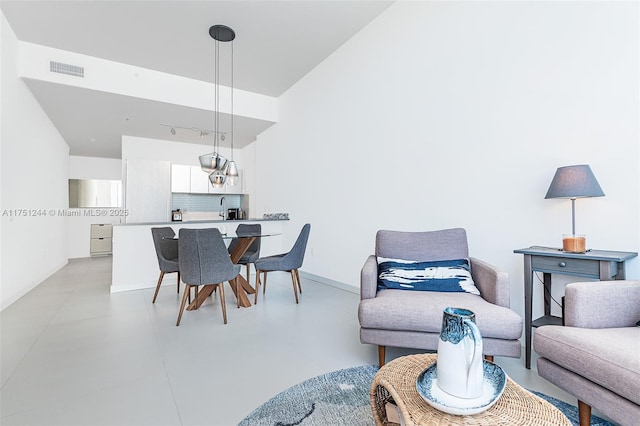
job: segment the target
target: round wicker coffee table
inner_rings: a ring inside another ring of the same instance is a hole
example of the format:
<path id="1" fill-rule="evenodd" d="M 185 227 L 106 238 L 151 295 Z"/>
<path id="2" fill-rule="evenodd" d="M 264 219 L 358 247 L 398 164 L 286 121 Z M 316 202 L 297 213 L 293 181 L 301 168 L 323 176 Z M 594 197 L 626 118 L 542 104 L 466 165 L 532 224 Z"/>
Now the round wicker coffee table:
<path id="1" fill-rule="evenodd" d="M 529 426 L 571 426 L 571 422 L 555 406 L 531 393 L 508 378 L 504 392 L 492 407 L 485 412 L 470 416 L 457 416 L 440 411 L 427 404 L 417 392 L 416 381 L 419 374 L 436 361 L 437 354 L 422 354 L 400 357 L 383 366 L 375 376 L 370 391 L 370 401 L 376 425 L 390 426 L 395 424 L 387 420 L 386 405 L 392 398 L 398 408 L 406 426 L 439 425 L 461 425 L 512 426 L 516 425 Z"/>

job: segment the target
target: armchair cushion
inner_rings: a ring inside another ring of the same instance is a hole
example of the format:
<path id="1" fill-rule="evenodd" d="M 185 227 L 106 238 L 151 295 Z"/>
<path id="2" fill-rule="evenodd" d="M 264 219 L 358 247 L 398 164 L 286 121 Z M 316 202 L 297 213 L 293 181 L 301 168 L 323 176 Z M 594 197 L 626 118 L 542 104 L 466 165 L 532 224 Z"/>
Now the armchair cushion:
<path id="1" fill-rule="evenodd" d="M 432 333 L 439 334 L 442 326 L 442 313 L 447 306 L 461 306 L 474 312 L 476 316 L 476 323 L 483 337 L 512 340 L 520 338 L 522 331 L 522 319 L 514 312 L 508 308 L 495 305 L 488 302 L 479 296 L 467 293 L 427 292 L 419 292 L 390 289 L 379 291 L 375 298 L 361 300 L 359 307 L 359 318 L 361 327 L 371 329 Z"/>
<path id="2" fill-rule="evenodd" d="M 594 329 L 573 327 L 551 326 L 545 326 L 537 329 L 535 333 L 534 349 L 541 358 L 545 358 L 560 366 L 589 380 L 635 403 L 640 404 L 640 344 L 640 330 L 634 327 Z"/>
<path id="3" fill-rule="evenodd" d="M 378 282 L 378 290 L 391 289 L 422 291 L 451 292 L 467 292 L 472 294 L 481 295 L 473 282 L 471 274 L 469 260 L 467 259 L 445 260 L 429 262 L 425 262 L 377 257 L 379 273 Z"/>

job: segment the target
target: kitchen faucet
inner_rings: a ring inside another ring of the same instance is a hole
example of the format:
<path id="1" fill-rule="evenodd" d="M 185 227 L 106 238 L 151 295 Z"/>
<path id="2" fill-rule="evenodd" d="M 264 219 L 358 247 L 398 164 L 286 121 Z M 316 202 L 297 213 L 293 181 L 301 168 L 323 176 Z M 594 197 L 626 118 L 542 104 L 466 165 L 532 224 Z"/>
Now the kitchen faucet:
<path id="1" fill-rule="evenodd" d="M 219 212 L 219 216 L 220 216 L 224 219 L 222 220 L 226 220 L 225 209 L 225 198 L 226 197 L 222 196 L 220 201 L 221 211 Z"/>

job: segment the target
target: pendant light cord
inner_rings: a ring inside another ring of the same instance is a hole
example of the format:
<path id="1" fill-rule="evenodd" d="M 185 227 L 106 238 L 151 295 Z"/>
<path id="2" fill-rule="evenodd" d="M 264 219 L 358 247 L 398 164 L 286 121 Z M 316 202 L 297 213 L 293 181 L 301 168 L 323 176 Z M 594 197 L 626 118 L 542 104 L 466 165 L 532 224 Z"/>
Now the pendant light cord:
<path id="1" fill-rule="evenodd" d="M 215 110 L 214 121 L 215 130 L 214 145 L 214 152 L 218 153 L 219 139 L 219 42 L 216 38 L 215 43 L 215 65 L 214 69 L 215 71 L 214 75 L 215 91 L 215 99 L 214 106 Z"/>
<path id="2" fill-rule="evenodd" d="M 232 39 L 231 44 L 231 130 L 230 128 L 231 134 L 231 162 L 234 158 L 234 42 Z"/>

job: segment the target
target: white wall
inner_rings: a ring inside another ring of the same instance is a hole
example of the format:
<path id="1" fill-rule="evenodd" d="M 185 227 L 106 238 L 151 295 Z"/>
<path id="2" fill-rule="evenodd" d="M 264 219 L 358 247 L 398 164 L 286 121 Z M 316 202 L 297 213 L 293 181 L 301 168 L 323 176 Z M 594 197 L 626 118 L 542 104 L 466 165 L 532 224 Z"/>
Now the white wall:
<path id="1" fill-rule="evenodd" d="M 94 179 L 117 180 L 122 180 L 122 161 L 117 159 L 77 156 L 69 156 L 69 179 Z"/>
<path id="2" fill-rule="evenodd" d="M 280 98 L 279 122 L 259 136 L 256 147 L 256 210 L 290 211 L 293 230 L 310 221 L 312 229 L 303 271 L 358 287 L 361 265 L 374 248 L 377 229 L 419 231 L 458 227 L 467 228 L 471 254 L 510 272 L 512 307 L 523 316 L 523 259 L 512 250 L 533 245 L 560 246 L 562 234 L 571 231 L 571 201 L 543 199 L 557 166 L 590 163 L 607 197 L 577 200 L 577 232 L 586 234 L 589 248 L 639 251 L 639 129 L 638 4 L 630 2 L 396 2 Z M 628 264 L 627 277 L 640 279 L 640 263 L 636 258 Z M 539 286 L 535 310 L 541 311 L 541 291 Z"/>
<path id="3" fill-rule="evenodd" d="M 65 218 L 57 214 L 58 210 L 68 208 L 68 147 L 23 81 L 17 77 L 18 40 L 2 13 L 1 22 L 2 49 L 1 82 L 2 95 L 1 100 L 1 204 L 2 216 L 1 237 L 0 308 L 4 309 L 67 263 Z"/>

